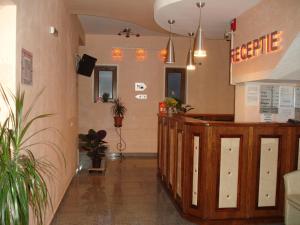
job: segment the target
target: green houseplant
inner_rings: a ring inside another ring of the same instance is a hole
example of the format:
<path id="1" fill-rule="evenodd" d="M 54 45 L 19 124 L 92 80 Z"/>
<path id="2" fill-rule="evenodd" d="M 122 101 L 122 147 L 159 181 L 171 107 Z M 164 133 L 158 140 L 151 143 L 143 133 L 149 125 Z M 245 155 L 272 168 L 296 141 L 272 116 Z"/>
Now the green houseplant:
<path id="1" fill-rule="evenodd" d="M 127 109 L 124 104 L 119 98 L 118 98 L 113 101 L 112 109 L 112 113 L 114 117 L 114 126 L 117 127 L 122 127 L 122 122 L 125 114 L 127 110 Z"/>
<path id="2" fill-rule="evenodd" d="M 175 98 L 167 97 L 164 101 L 167 107 L 168 114 L 170 115 L 176 112 L 176 108 L 178 104 L 178 102 Z"/>
<path id="3" fill-rule="evenodd" d="M 176 99 L 177 102 L 176 107 L 178 113 L 186 113 L 194 109 L 191 105 L 187 104 L 183 104 L 180 100 Z"/>
<path id="4" fill-rule="evenodd" d="M 87 151 L 87 155 L 91 158 L 93 168 L 100 168 L 102 159 L 105 155 L 105 153 L 108 148 L 104 139 L 106 136 L 106 131 L 104 130 L 99 130 L 98 132 L 94 131 L 96 130 L 90 129 L 87 134 L 79 134 L 79 148 Z"/>
<path id="5" fill-rule="evenodd" d="M 103 93 L 102 98 L 102 102 L 104 103 L 108 102 L 110 94 L 109 96 L 109 93 Z"/>
<path id="6" fill-rule="evenodd" d="M 10 93 L 10 98 L 1 86 L 0 91 L 3 99 L 9 112 L 9 114 L 5 121 L 0 125 L 0 210 L 0 225 L 29 225 L 29 211 L 32 211 L 38 225 L 42 225 L 44 221 L 44 212 L 51 202 L 44 176 L 51 176 L 52 164 L 47 161 L 36 158 L 32 152 L 31 147 L 43 144 L 50 145 L 46 143 L 33 143 L 32 138 L 50 128 L 44 128 L 29 134 L 30 128 L 36 121 L 50 116 L 52 114 L 42 114 L 31 118 L 31 113 L 37 99 L 42 94 L 40 93 L 25 112 L 24 105 L 25 93 L 18 90 L 15 95 Z M 52 146 L 52 150 L 60 150 Z"/>

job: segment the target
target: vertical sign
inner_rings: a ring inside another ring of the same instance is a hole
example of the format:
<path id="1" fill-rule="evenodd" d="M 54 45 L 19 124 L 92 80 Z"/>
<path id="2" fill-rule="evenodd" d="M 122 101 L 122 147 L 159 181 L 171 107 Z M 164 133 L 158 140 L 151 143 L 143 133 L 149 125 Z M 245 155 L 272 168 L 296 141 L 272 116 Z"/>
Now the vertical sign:
<path id="1" fill-rule="evenodd" d="M 300 109 L 300 87 L 296 87 L 295 90 L 295 108 L 296 108 Z"/>
<path id="2" fill-rule="evenodd" d="M 33 63 L 33 54 L 28 51 L 24 49 L 22 49 L 21 57 L 21 83 L 24 84 L 28 85 L 32 85 L 32 81 Z"/>

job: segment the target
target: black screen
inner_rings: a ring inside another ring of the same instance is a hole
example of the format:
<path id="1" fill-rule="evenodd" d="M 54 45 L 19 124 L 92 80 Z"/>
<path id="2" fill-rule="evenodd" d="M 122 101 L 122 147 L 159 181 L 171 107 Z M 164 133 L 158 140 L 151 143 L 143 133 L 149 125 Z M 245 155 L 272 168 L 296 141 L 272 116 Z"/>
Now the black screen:
<path id="1" fill-rule="evenodd" d="M 77 68 L 77 73 L 85 76 L 89 76 L 90 77 L 92 73 L 95 66 L 97 59 L 88 55 L 84 54 L 79 62 L 78 69 Z"/>

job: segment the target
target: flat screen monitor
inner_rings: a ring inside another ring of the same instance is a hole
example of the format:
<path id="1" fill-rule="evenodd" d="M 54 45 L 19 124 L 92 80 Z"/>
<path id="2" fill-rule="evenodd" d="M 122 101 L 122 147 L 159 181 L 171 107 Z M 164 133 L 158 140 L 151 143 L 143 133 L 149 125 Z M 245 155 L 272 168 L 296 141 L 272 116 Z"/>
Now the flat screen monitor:
<path id="1" fill-rule="evenodd" d="M 80 60 L 78 66 L 77 73 L 82 75 L 90 77 L 92 73 L 96 63 L 97 59 L 91 56 L 84 54 Z"/>

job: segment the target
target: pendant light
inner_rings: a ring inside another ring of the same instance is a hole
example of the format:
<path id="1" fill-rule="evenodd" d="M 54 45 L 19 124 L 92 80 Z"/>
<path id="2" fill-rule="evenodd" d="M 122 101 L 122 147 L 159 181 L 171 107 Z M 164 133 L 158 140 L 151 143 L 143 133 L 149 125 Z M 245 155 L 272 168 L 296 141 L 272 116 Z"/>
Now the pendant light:
<path id="1" fill-rule="evenodd" d="M 175 56 L 174 47 L 172 39 L 172 32 L 171 27 L 173 23 L 174 25 L 175 21 L 176 20 L 168 20 L 168 22 L 170 25 L 170 32 L 169 39 L 167 45 L 167 54 L 165 62 L 167 64 L 171 64 L 175 63 Z"/>
<path id="2" fill-rule="evenodd" d="M 190 41 L 190 46 L 187 57 L 187 61 L 186 68 L 187 70 L 191 70 L 191 71 L 196 69 L 194 61 L 194 58 L 192 46 L 192 38 L 194 34 L 195 33 L 188 33 Z"/>
<path id="3" fill-rule="evenodd" d="M 199 7 L 200 11 L 199 20 L 199 25 L 197 30 L 195 39 L 194 44 L 194 56 L 197 57 L 206 57 L 206 52 L 203 47 L 203 36 L 201 24 L 201 7 L 202 9 L 205 5 L 205 3 L 200 1 L 201 2 L 196 3 L 197 7 Z"/>

